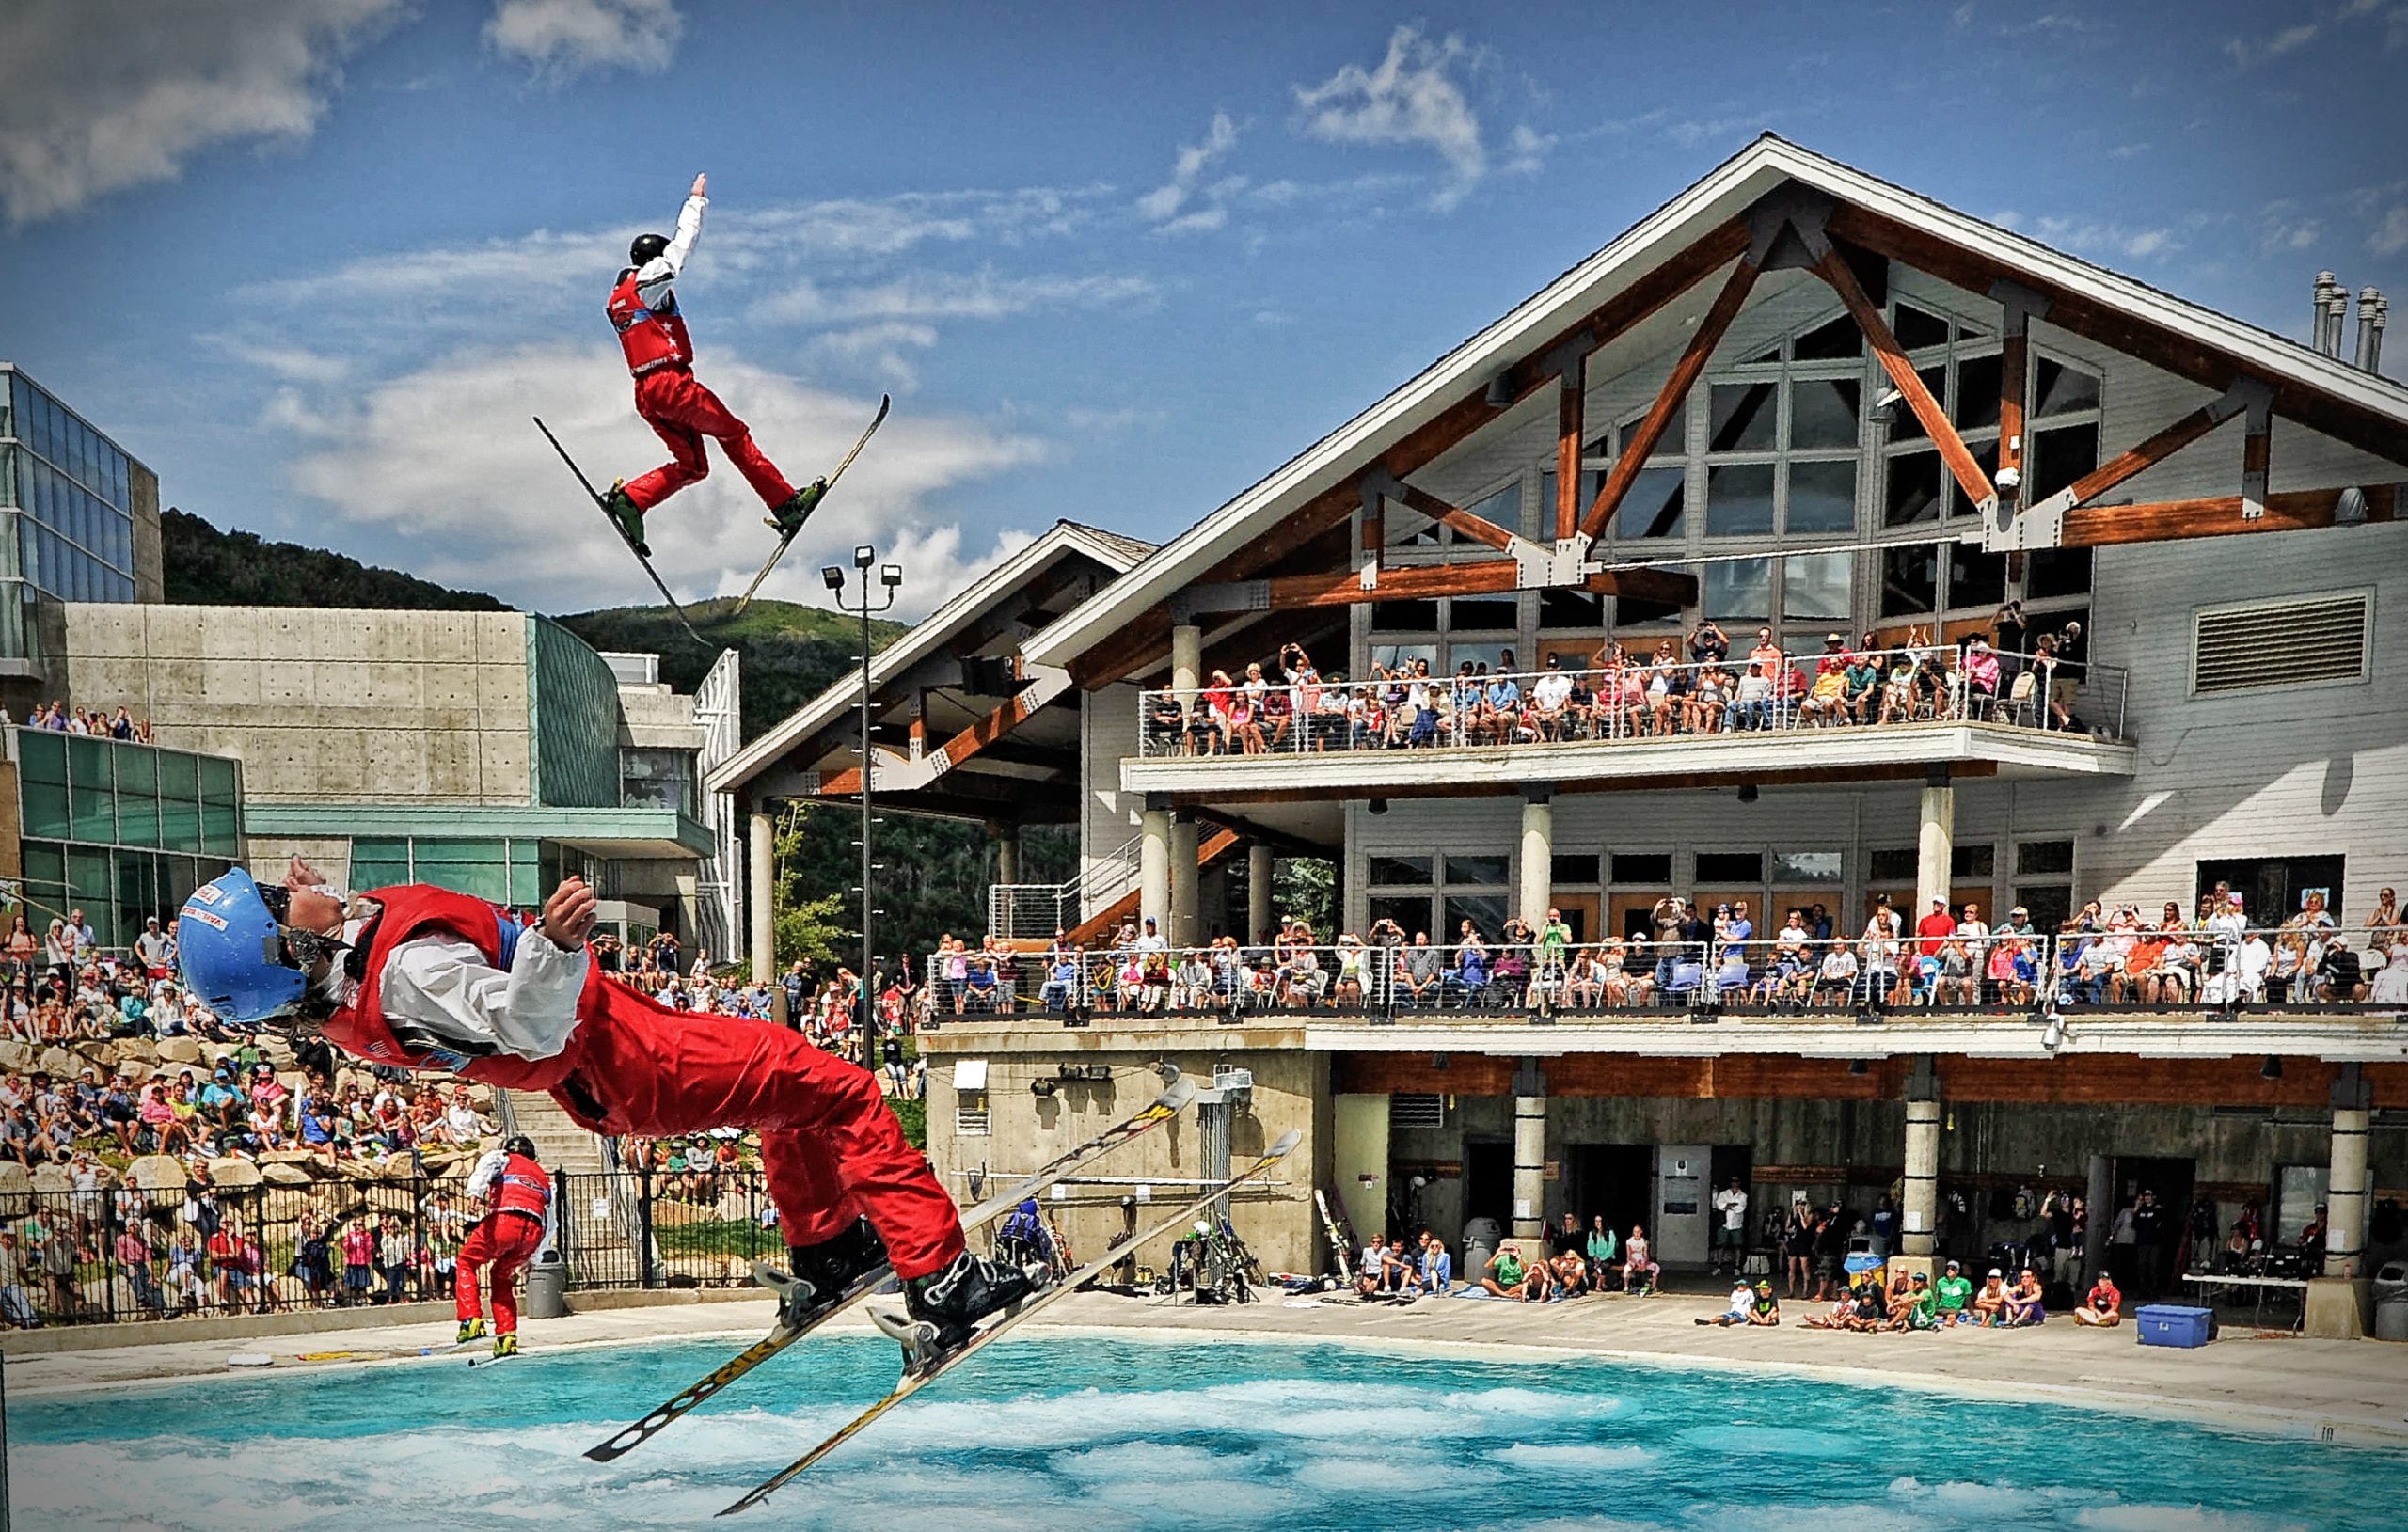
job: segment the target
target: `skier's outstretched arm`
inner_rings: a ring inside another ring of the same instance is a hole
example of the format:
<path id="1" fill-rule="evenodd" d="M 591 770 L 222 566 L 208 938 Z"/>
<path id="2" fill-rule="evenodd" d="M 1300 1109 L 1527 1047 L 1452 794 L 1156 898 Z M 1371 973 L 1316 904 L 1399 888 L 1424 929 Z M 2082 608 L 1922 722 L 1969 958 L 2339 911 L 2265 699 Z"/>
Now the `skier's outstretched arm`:
<path id="1" fill-rule="evenodd" d="M 666 262 L 672 276 L 681 274 L 701 231 L 707 202 L 706 175 L 697 174 L 678 218 L 676 230 L 659 260 Z"/>
<path id="2" fill-rule="evenodd" d="M 389 1018 L 407 1020 L 483 1051 L 502 1051 L 533 1060 L 561 1054 L 578 1022 L 577 1006 L 585 983 L 588 961 L 584 941 L 597 916 L 594 893 L 580 879 L 570 878 L 547 901 L 544 919 L 519 939 L 510 969 L 495 969 L 470 941 L 447 936 L 417 938 L 396 947 L 388 961 L 382 983 L 382 1004 Z"/>

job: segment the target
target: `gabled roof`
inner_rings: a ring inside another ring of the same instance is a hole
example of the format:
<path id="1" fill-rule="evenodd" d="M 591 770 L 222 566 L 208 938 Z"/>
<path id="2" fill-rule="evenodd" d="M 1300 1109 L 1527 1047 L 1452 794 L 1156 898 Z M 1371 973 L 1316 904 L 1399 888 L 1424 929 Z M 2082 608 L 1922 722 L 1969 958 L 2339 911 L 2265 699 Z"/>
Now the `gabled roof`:
<path id="1" fill-rule="evenodd" d="M 934 653 L 990 608 L 1069 554 L 1083 554 L 1119 576 L 1154 550 L 1153 545 L 1064 519 L 1032 542 L 1006 557 L 877 654 L 870 669 L 870 684 L 875 690 Z M 861 680 L 848 672 L 805 705 L 760 734 L 712 772 L 705 784 L 709 792 L 728 792 L 742 785 L 795 747 L 859 705 Z"/>
<path id="2" fill-rule="evenodd" d="M 1486 382 L 1786 182 L 1795 182 L 2019 275 L 2036 289 L 2055 292 L 2124 323 L 2179 337 L 2184 345 L 2271 383 L 2298 386 L 2368 426 L 2363 434 L 2400 433 L 2389 452 L 2408 451 L 2408 387 L 2040 244 L 1766 134 L 1616 239 L 1395 390 L 1219 508 L 1023 646 L 1024 656 L 1037 663 L 1065 666 L 1360 470 Z"/>

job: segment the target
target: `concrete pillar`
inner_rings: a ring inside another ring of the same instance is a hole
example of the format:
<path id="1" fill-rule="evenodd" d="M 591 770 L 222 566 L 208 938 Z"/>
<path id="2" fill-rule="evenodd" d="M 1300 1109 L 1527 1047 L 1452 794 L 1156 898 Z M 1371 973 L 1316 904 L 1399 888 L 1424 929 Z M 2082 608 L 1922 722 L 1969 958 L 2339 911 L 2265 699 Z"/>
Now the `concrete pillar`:
<path id="1" fill-rule="evenodd" d="M 1515 1078 L 1513 1235 L 1518 1240 L 1539 1240 L 1545 1235 L 1545 1178 L 1546 1102 L 1545 1076 L 1536 1059 L 1524 1059 Z"/>
<path id="2" fill-rule="evenodd" d="M 1275 908 L 1274 896 L 1275 873 L 1273 850 L 1266 844 L 1256 842 L 1249 845 L 1247 864 L 1248 926 L 1247 941 L 1249 945 L 1267 946 L 1272 940 Z"/>
<path id="3" fill-rule="evenodd" d="M 1521 818 L 1518 914 L 1535 929 L 1543 929 L 1551 898 L 1552 825 L 1551 788 L 1546 786 L 1525 786 Z"/>
<path id="4" fill-rule="evenodd" d="M 2333 1091 L 2334 1112 L 2326 1202 L 2328 1222 L 2323 1275 L 2355 1279 L 2361 1275 L 2363 1246 L 2369 1216 L 2367 1203 L 2370 1092 L 2357 1065 L 2343 1066 Z"/>
<path id="5" fill-rule="evenodd" d="M 1904 1203 L 1901 1210 L 1902 1254 L 1926 1259 L 1937 1254 L 1940 1221 L 1939 1176 L 1942 1108 L 1936 1097 L 1929 1099 L 1909 1098 L 1906 1103 L 1906 1126 L 1903 1191 Z"/>
<path id="6" fill-rule="evenodd" d="M 1201 687 L 1201 627 L 1194 623 L 1175 623 L 1171 630 L 1171 687 L 1176 691 L 1190 695 Z M 1182 696 L 1182 702 L 1192 701 L 1192 696 Z"/>
<path id="7" fill-rule="evenodd" d="M 989 827 L 994 840 L 995 859 L 995 882 L 1001 886 L 1020 883 L 1020 864 L 1021 840 L 1018 826 L 1009 824 L 999 824 Z"/>
<path id="8" fill-rule="evenodd" d="M 1140 925 L 1147 917 L 1156 921 L 1158 931 L 1167 934 L 1170 923 L 1172 850 L 1172 815 L 1168 808 L 1148 808 L 1141 814 L 1139 900 Z"/>
<path id="9" fill-rule="evenodd" d="M 1917 892 L 1914 911 L 1905 919 L 1906 935 L 1912 936 L 1915 923 L 1929 913 L 1933 898 L 1948 900 L 1952 885 L 1954 795 L 1945 766 L 1930 766 L 1926 784 L 1921 795 L 1918 844 Z"/>
<path id="10" fill-rule="evenodd" d="M 1192 811 L 1180 811 L 1174 815 L 1170 849 L 1170 918 L 1163 933 L 1174 947 L 1191 947 L 1201 944 L 1198 853 L 1199 827 Z"/>
<path id="11" fill-rule="evenodd" d="M 747 898 L 751 971 L 754 982 L 770 983 L 775 977 L 774 927 L 774 822 L 768 814 L 756 813 L 750 816 Z"/>
<path id="12" fill-rule="evenodd" d="M 2105 1268 L 2105 1256 L 2115 1208 L 2111 1157 L 2096 1153 L 2088 1158 L 2086 1198 L 2086 1220 L 2083 1254 L 2083 1272 L 2076 1288 L 2083 1291 Z"/>

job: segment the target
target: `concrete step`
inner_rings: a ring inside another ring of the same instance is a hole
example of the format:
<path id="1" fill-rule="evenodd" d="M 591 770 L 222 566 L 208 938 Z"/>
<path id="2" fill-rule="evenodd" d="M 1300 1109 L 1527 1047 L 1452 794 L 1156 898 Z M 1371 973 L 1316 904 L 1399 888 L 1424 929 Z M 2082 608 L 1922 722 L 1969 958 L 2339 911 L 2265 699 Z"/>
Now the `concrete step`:
<path id="1" fill-rule="evenodd" d="M 505 1092 L 516 1128 L 535 1143 L 538 1160 L 548 1168 L 575 1176 L 597 1175 L 605 1169 L 601 1139 L 578 1125 L 546 1094 L 524 1091 Z"/>

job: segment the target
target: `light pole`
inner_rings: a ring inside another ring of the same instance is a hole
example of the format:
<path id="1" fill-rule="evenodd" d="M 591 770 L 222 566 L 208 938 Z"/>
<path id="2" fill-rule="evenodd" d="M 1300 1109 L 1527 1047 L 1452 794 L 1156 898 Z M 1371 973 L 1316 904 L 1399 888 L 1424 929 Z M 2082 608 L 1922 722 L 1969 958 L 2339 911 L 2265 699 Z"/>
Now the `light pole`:
<path id="1" fill-rule="evenodd" d="M 900 565 L 889 563 L 879 570 L 879 582 L 883 588 L 883 599 L 874 606 L 870 574 L 878 556 L 874 545 L 863 545 L 855 547 L 853 562 L 861 576 L 862 594 L 858 606 L 846 602 L 846 573 L 840 566 L 824 566 L 820 575 L 841 610 L 860 615 L 862 650 L 860 810 L 862 963 L 859 974 L 860 1000 L 857 1025 L 862 1041 L 863 1066 L 877 1072 L 875 1003 L 872 987 L 874 949 L 872 750 L 873 704 L 870 668 L 872 655 L 870 618 L 892 608 L 904 575 Z"/>

